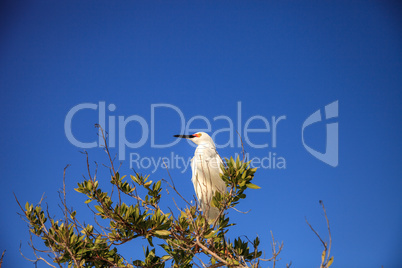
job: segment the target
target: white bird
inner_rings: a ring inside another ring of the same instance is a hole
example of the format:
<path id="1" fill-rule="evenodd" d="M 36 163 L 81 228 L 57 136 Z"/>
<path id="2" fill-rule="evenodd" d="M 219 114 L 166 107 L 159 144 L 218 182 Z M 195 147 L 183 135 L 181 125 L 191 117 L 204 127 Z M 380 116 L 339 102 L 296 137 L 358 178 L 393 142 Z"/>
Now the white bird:
<path id="1" fill-rule="evenodd" d="M 202 210 L 209 221 L 215 220 L 219 214 L 219 210 L 211 205 L 212 198 L 217 190 L 222 193 L 226 192 L 226 183 L 220 178 L 222 160 L 216 150 L 216 147 L 211 137 L 206 132 L 198 132 L 192 135 L 174 135 L 174 137 L 185 138 L 189 139 L 197 145 L 194 156 L 191 161 L 192 173 L 192 180 L 199 204 Z"/>

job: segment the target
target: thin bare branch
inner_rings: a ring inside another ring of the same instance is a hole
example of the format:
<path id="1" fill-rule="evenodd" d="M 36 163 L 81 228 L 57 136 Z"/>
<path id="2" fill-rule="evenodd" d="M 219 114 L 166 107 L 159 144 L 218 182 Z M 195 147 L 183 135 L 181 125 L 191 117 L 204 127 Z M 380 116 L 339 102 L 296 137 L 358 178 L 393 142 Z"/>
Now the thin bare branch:
<path id="1" fill-rule="evenodd" d="M 67 165 L 64 169 L 63 174 L 63 200 L 62 202 L 64 207 L 65 219 L 65 223 L 67 226 L 68 222 L 68 212 L 66 198 L 66 186 L 65 181 L 66 173 L 66 169 L 71 165 Z"/>
<path id="2" fill-rule="evenodd" d="M 196 237 L 196 241 L 197 245 L 201 248 L 206 252 L 212 256 L 217 260 L 224 264 L 224 265 L 228 265 L 228 262 L 227 262 L 216 254 L 216 253 L 210 250 L 204 245 L 201 243 L 197 235 Z"/>
<path id="3" fill-rule="evenodd" d="M 178 196 L 190 206 L 192 205 L 179 193 L 179 192 L 175 186 L 173 179 L 169 171 L 168 167 L 164 161 L 163 159 L 163 162 L 165 166 L 167 172 L 171 182 L 171 184 L 169 184 L 166 180 L 162 179 L 166 184 L 167 182 L 167 185 L 175 191 Z"/>
<path id="4" fill-rule="evenodd" d="M 0 261 L 0 268 L 2 267 L 3 260 L 6 250 L 4 250 L 1 256 Z"/>
<path id="5" fill-rule="evenodd" d="M 332 239 L 330 227 L 329 220 L 327 216 L 326 210 L 324 204 L 322 200 L 319 201 L 319 202 L 321 205 L 323 209 L 326 220 L 328 231 L 329 236 L 329 240 L 328 251 L 326 261 L 328 263 L 330 256 L 331 247 L 332 243 Z"/>
<path id="6" fill-rule="evenodd" d="M 242 159 L 245 163 L 246 161 L 247 163 L 246 152 L 244 148 L 243 140 L 242 140 L 241 136 L 237 130 L 236 133 L 237 133 L 239 137 L 241 142 L 242 152 Z"/>
<path id="7" fill-rule="evenodd" d="M 326 244 L 322 239 L 321 237 L 317 232 L 311 225 L 308 221 L 306 217 L 305 220 L 306 222 L 310 228 L 316 235 L 319 239 L 323 245 L 326 251 L 327 248 L 327 245 Z"/>

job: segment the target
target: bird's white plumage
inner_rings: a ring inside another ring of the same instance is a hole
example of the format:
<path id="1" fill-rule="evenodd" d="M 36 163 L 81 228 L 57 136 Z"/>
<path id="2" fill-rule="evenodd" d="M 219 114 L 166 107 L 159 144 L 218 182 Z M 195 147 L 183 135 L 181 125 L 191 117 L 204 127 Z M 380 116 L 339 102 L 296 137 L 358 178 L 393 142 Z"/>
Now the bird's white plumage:
<path id="1" fill-rule="evenodd" d="M 220 178 L 222 160 L 216 150 L 216 147 L 211 137 L 207 133 L 199 132 L 191 136 L 189 139 L 198 145 L 195 151 L 194 156 L 191 161 L 192 173 L 192 180 L 199 204 L 206 217 L 210 220 L 216 219 L 219 214 L 219 210 L 211 205 L 212 198 L 217 190 L 223 194 L 226 190 L 226 183 Z"/>
<path id="2" fill-rule="evenodd" d="M 198 145 L 191 162 L 192 172 L 192 180 L 197 197 L 201 207 L 208 219 L 215 219 L 219 214 L 219 210 L 211 205 L 211 200 L 217 190 L 223 193 L 226 191 L 226 186 L 224 182 L 220 177 L 222 161 L 215 148 L 215 146 L 210 146 L 212 145 L 207 143 Z"/>

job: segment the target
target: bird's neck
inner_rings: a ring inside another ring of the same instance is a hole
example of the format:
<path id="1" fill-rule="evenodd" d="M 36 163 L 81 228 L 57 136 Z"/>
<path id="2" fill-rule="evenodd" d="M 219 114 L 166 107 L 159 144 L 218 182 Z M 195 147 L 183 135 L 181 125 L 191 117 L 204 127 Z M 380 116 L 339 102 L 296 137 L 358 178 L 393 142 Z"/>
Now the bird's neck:
<path id="1" fill-rule="evenodd" d="M 214 144 L 210 142 L 203 142 L 199 144 L 198 144 L 197 148 L 204 149 L 202 148 L 207 148 L 216 149 L 215 144 Z"/>

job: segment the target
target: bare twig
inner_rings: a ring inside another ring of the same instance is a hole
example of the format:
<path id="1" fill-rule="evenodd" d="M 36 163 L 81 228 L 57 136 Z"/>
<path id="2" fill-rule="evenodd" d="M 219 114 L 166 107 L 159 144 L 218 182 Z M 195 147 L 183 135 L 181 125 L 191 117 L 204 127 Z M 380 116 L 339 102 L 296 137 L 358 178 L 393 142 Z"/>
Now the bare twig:
<path id="1" fill-rule="evenodd" d="M 236 132 L 238 135 L 240 139 L 242 148 L 242 158 L 244 159 L 241 159 L 245 162 L 247 162 L 246 156 L 246 152 L 244 148 L 243 140 L 242 140 L 241 136 L 237 130 Z"/>
<path id="2" fill-rule="evenodd" d="M 327 216 L 326 210 L 324 204 L 322 200 L 319 201 L 319 202 L 321 205 L 323 209 L 326 220 L 328 231 L 329 237 L 329 241 L 327 257 L 326 262 L 328 262 L 329 261 L 331 248 L 332 242 L 331 230 L 330 229 L 329 220 Z"/>
<path id="3" fill-rule="evenodd" d="M 97 124 L 95 124 L 95 127 L 100 129 L 100 130 L 104 144 L 104 149 L 109 159 L 111 166 L 109 167 L 113 177 L 116 178 L 116 175 L 117 173 L 114 167 L 114 159 L 112 159 L 107 143 L 107 139 L 105 135 L 105 133 L 101 125 Z M 120 189 L 117 187 L 118 188 L 118 192 L 119 204 L 121 207 L 121 196 Z M 119 168 L 121 165 L 120 163 L 120 165 Z"/>
<path id="4" fill-rule="evenodd" d="M 319 239 L 323 245 L 326 251 L 327 248 L 327 245 L 326 244 L 322 239 L 321 237 L 317 232 L 311 225 L 308 221 L 306 217 L 305 220 L 306 222 L 310 228 L 316 235 Z"/>
<path id="5" fill-rule="evenodd" d="M 165 180 L 163 179 L 164 182 L 168 184 L 167 185 L 175 191 L 178 196 L 190 206 L 192 205 L 179 193 L 179 192 L 175 186 L 173 179 L 166 164 L 163 159 L 163 162 L 165 166 L 167 172 L 171 182 L 171 184 Z"/>
<path id="6" fill-rule="evenodd" d="M 228 265 L 228 264 L 225 260 L 220 257 L 214 252 L 208 249 L 208 247 L 207 247 L 201 243 L 198 236 L 196 236 L 196 241 L 197 245 L 201 248 L 206 252 L 212 256 L 217 260 L 224 264 L 224 265 Z"/>
<path id="7" fill-rule="evenodd" d="M 3 260 L 6 250 L 4 250 L 1 256 L 0 261 L 0 268 L 2 267 Z"/>
<path id="8" fill-rule="evenodd" d="M 332 243 L 331 232 L 329 222 L 324 204 L 322 200 L 319 201 L 319 202 L 323 209 L 325 218 L 326 220 L 329 238 L 329 243 L 323 241 L 323 240 L 316 230 L 314 229 L 306 219 L 306 222 L 312 231 L 314 232 L 321 242 L 324 248 L 324 250 L 321 257 L 321 263 L 320 268 L 327 268 L 331 265 L 333 261 L 333 257 L 330 256 L 330 252 Z"/>
<path id="9" fill-rule="evenodd" d="M 65 221 L 65 225 L 68 225 L 68 212 L 66 200 L 66 186 L 65 181 L 66 169 L 71 165 L 67 165 L 64 169 L 63 174 L 63 200 L 62 202 L 64 207 Z"/>
<path id="10" fill-rule="evenodd" d="M 239 210 L 234 207 L 231 208 L 233 209 L 237 212 L 244 214 L 248 214 L 251 210 L 250 208 L 249 210 L 244 212 Z"/>
<path id="11" fill-rule="evenodd" d="M 272 257 L 268 259 L 259 259 L 259 261 L 272 261 L 273 263 L 273 268 L 275 268 L 276 264 L 276 262 L 280 260 L 281 259 L 277 259 L 278 255 L 279 255 L 283 248 L 283 243 L 282 241 L 280 245 L 276 244 L 278 243 L 275 239 L 272 231 L 270 231 L 272 239 L 272 244 L 271 242 L 272 250 Z"/>

